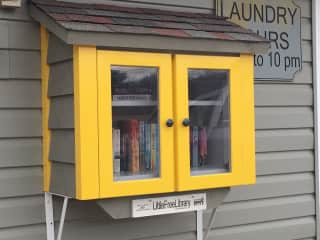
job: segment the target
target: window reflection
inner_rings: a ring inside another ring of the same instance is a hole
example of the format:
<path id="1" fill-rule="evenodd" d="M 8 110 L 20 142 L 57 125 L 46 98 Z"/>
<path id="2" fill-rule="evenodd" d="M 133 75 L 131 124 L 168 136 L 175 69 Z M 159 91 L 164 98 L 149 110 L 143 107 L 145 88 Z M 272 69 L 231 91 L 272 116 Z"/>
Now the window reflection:
<path id="1" fill-rule="evenodd" d="M 113 153 L 114 179 L 117 181 L 142 179 L 160 177 L 160 143 L 158 117 L 158 68 L 152 67 L 112 66 L 111 71 L 112 104 L 113 132 Z"/>
<path id="2" fill-rule="evenodd" d="M 191 175 L 208 174 L 216 172 L 225 172 L 230 170 L 230 119 L 229 72 L 220 70 L 193 69 L 189 69 L 188 73 L 189 79 L 189 110 L 191 123 L 190 130 L 190 159 Z"/>

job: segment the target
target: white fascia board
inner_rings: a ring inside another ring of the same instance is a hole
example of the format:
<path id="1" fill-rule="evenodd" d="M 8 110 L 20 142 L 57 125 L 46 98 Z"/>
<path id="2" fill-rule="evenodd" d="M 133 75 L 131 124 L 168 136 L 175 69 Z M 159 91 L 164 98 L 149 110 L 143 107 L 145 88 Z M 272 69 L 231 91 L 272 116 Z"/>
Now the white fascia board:
<path id="1" fill-rule="evenodd" d="M 320 0 L 312 0 L 312 25 L 313 47 L 313 77 L 314 99 L 314 120 L 315 142 L 315 165 L 316 187 L 315 185 L 316 197 L 316 239 L 320 240 L 320 190 L 320 139 L 319 135 L 320 131 L 320 70 L 319 66 L 320 62 Z"/>

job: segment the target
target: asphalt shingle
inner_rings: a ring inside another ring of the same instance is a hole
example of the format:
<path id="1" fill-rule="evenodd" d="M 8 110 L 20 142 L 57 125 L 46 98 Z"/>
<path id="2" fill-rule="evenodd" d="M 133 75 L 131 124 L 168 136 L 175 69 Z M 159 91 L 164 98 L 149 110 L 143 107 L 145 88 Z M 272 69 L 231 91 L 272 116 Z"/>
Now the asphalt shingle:
<path id="1" fill-rule="evenodd" d="M 95 4 L 83 4 L 57 1 L 55 0 L 31 0 L 33 5 L 67 30 L 92 32 L 121 33 L 148 35 L 154 35 L 180 38 L 213 39 L 233 41 L 258 42 L 268 42 L 267 40 L 248 30 L 228 21 L 224 18 L 218 17 L 213 14 L 206 14 L 186 12 L 178 12 L 161 10 L 155 9 L 127 7 L 113 5 Z"/>

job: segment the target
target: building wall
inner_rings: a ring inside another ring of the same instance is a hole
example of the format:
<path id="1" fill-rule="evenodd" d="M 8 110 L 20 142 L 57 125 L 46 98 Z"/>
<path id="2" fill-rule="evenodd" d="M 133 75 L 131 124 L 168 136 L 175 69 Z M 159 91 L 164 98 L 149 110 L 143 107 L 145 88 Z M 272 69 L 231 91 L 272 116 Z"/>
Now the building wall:
<path id="1" fill-rule="evenodd" d="M 295 0 L 302 7 L 303 71 L 295 76 L 292 82 L 256 82 L 255 90 L 256 110 L 256 131 L 257 185 L 233 188 L 222 206 L 218 208 L 215 222 L 209 238 L 213 240 L 235 240 L 303 239 L 308 240 L 315 239 L 315 199 L 313 113 L 312 61 L 311 22 L 311 0 Z M 0 240 L 44 240 L 45 236 L 43 198 L 41 190 L 42 180 L 41 157 L 41 107 L 39 33 L 39 26 L 33 22 L 27 14 L 25 0 L 23 7 L 14 11 L 0 9 L 0 178 Z M 69 209 L 63 239 L 74 240 L 96 239 L 129 240 L 195 240 L 196 221 L 194 213 L 116 221 L 107 216 L 93 201 L 80 202 L 72 201 Z M 214 6 L 211 0 L 177 0 L 173 1 L 162 1 L 161 8 L 175 8 L 169 5 L 177 4 L 178 9 L 210 12 Z M 154 6 L 155 0 L 144 0 L 144 6 Z M 208 221 L 210 211 L 205 213 L 205 225 Z M 55 200 L 56 206 L 60 211 L 61 201 Z M 100 2 L 111 2 L 100 0 L 94 0 Z M 60 217 L 56 211 L 56 217 Z"/>
<path id="2" fill-rule="evenodd" d="M 58 39 L 54 34 L 49 34 L 48 41 L 48 53 L 47 62 L 50 68 L 49 72 L 48 95 L 50 99 L 49 122 L 49 127 L 51 134 L 49 157 L 51 168 L 49 191 L 53 193 L 57 193 L 71 197 L 75 197 L 75 153 L 74 114 L 74 104 L 73 61 L 73 46 L 65 44 L 62 40 Z"/>

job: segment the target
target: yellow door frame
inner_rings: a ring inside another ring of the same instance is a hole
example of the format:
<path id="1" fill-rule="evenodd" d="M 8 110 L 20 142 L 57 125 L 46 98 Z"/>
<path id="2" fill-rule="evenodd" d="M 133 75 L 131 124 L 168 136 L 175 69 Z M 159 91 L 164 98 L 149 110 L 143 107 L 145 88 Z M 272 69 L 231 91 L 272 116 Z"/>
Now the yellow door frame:
<path id="1" fill-rule="evenodd" d="M 172 103 L 172 69 L 171 54 L 165 54 L 146 53 L 136 52 L 128 52 L 97 50 L 97 57 L 98 88 L 99 142 L 99 165 L 100 187 L 100 198 L 106 198 L 126 196 L 151 194 L 169 192 L 174 191 L 174 170 L 173 147 L 173 128 L 167 128 L 166 123 L 167 119 L 173 118 Z M 159 71 L 159 121 L 160 143 L 160 178 L 155 178 L 127 181 L 114 181 L 113 175 L 112 136 L 112 107 L 111 84 L 111 65 L 124 66 L 158 67 Z"/>
<path id="2" fill-rule="evenodd" d="M 98 150 L 98 109 L 97 96 L 96 57 L 96 47 L 74 46 L 74 54 L 73 58 L 74 64 L 74 87 L 75 135 L 75 154 L 76 198 L 81 200 L 94 199 L 99 198 L 99 173 Z"/>
<path id="3" fill-rule="evenodd" d="M 175 126 L 175 153 L 176 165 L 177 191 L 181 191 L 205 189 L 224 187 L 245 184 L 251 184 L 255 183 L 255 148 L 254 125 L 254 104 L 253 73 L 253 56 L 243 54 L 238 57 L 216 56 L 174 55 L 175 74 L 174 85 L 174 109 L 176 125 Z M 230 85 L 230 130 L 231 152 L 231 172 L 208 175 L 203 175 L 191 176 L 190 163 L 189 128 L 182 126 L 183 119 L 189 118 L 188 87 L 188 68 L 199 69 L 206 69 L 229 70 Z"/>

